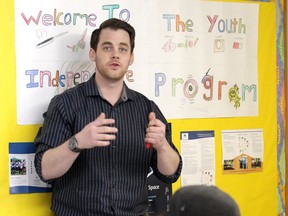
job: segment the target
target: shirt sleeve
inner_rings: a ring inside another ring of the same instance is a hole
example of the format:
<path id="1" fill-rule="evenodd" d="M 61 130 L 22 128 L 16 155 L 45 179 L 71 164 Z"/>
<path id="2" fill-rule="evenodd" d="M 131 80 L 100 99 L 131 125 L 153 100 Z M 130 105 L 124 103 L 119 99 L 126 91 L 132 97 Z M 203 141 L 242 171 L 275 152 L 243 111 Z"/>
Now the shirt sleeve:
<path id="1" fill-rule="evenodd" d="M 173 183 L 177 181 L 181 174 L 182 168 L 182 164 L 183 164 L 181 155 L 180 155 L 178 150 L 173 143 L 172 140 L 171 132 L 168 126 L 168 123 L 166 119 L 156 104 L 152 101 L 151 100 L 152 111 L 155 112 L 157 118 L 163 122 L 166 126 L 166 138 L 168 142 L 170 145 L 179 156 L 180 159 L 178 167 L 175 173 L 174 174 L 169 176 L 165 175 L 164 175 L 158 170 L 157 165 L 157 154 L 156 150 L 153 150 L 153 154 L 151 166 L 154 172 L 158 179 L 166 183 Z"/>
<path id="2" fill-rule="evenodd" d="M 44 121 L 43 126 L 39 128 L 38 132 L 34 140 L 34 144 L 36 147 L 36 152 L 34 161 L 35 169 L 41 180 L 43 180 L 41 163 L 42 165 L 42 158 L 44 154 L 47 150 L 58 146 L 65 142 L 68 138 L 72 136 L 71 128 L 68 123 L 67 118 L 64 113 L 65 108 L 59 96 L 55 96 L 51 101 L 49 105 L 48 110 L 43 115 Z"/>
<path id="3" fill-rule="evenodd" d="M 40 136 L 42 129 L 42 127 L 40 127 L 36 136 L 35 141 L 34 139 L 34 143 L 36 146 L 36 151 L 34 162 L 34 164 L 36 172 L 42 181 L 47 182 L 49 181 L 45 181 L 42 176 L 42 172 L 41 168 L 42 158 L 45 151 L 49 149 L 50 148 L 46 145 L 39 143 L 37 143 L 37 146 L 36 143 L 37 142 L 35 142 L 38 136 Z"/>

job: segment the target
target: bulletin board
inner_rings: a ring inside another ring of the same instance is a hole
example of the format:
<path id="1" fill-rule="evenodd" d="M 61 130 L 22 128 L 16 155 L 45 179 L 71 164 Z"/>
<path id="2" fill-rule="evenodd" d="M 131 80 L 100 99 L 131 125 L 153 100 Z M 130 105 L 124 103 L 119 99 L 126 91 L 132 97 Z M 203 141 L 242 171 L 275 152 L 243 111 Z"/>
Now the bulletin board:
<path id="1" fill-rule="evenodd" d="M 267 216 L 276 215 L 282 212 L 284 208 L 283 202 L 279 202 L 278 187 L 279 183 L 277 153 L 277 112 L 276 107 L 277 99 L 276 84 L 277 86 L 276 67 L 276 4 L 272 2 L 259 2 L 258 55 L 258 79 L 259 89 L 258 96 L 259 100 L 258 115 L 249 117 L 202 118 L 178 119 L 167 119 L 172 123 L 173 139 L 175 144 L 180 150 L 180 133 L 183 131 L 194 131 L 213 130 L 215 133 L 215 159 L 216 175 L 215 183 L 218 187 L 231 195 L 239 205 L 242 215 L 260 215 Z M 0 9 L 1 18 L 0 23 L 0 64 L 2 68 L 2 72 L 0 82 L 1 99 L 0 128 L 0 142 L 2 147 L 0 150 L 0 186 L 0 215 L 18 215 L 19 211 L 23 216 L 31 216 L 35 215 L 52 216 L 52 212 L 49 210 L 51 195 L 50 193 L 38 193 L 10 195 L 9 190 L 8 145 L 11 142 L 32 142 L 40 125 L 17 125 L 16 82 L 16 74 L 14 12 L 14 5 L 13 1 L 5 0 L 0 0 L 0 4 L 3 5 Z M 255 129 L 263 129 L 264 141 L 264 159 L 265 165 L 262 172 L 239 174 L 223 174 L 221 169 L 222 165 L 222 144 L 221 131 L 226 130 Z M 172 185 L 174 193 L 181 186 L 180 179 Z"/>

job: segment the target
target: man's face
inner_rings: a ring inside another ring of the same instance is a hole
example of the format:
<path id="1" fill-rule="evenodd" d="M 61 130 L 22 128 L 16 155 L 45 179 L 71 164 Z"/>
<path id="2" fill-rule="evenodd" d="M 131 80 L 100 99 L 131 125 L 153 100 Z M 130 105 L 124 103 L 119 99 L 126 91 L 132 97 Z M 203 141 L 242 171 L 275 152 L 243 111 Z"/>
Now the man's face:
<path id="1" fill-rule="evenodd" d="M 96 75 L 101 77 L 106 80 L 115 81 L 122 80 L 128 69 L 129 65 L 133 64 L 134 57 L 133 52 L 131 55 L 131 48 L 129 34 L 125 31 L 121 29 L 117 30 L 112 29 L 108 28 L 102 30 L 100 34 L 99 41 L 96 50 L 90 49 L 90 54 L 89 52 L 90 59 L 96 63 Z"/>

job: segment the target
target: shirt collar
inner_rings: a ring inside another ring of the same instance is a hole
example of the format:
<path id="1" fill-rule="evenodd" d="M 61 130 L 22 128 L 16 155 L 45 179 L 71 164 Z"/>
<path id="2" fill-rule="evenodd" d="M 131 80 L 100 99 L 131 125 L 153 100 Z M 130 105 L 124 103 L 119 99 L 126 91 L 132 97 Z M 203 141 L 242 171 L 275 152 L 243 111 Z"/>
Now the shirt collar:
<path id="1" fill-rule="evenodd" d="M 98 96 L 102 97 L 102 95 L 95 81 L 95 72 L 85 84 L 86 97 L 87 96 Z M 133 100 L 134 96 L 133 98 L 132 90 L 128 88 L 128 87 L 124 81 L 124 83 L 122 91 L 120 100 L 122 101 Z"/>

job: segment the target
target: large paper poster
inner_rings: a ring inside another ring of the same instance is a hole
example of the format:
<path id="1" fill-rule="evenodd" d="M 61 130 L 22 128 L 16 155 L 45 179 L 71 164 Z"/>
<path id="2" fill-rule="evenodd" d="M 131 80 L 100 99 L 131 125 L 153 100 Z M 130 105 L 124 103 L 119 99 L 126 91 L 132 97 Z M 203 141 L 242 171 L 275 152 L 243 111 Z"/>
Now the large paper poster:
<path id="1" fill-rule="evenodd" d="M 90 36 L 92 31 L 100 25 L 102 21 L 113 17 L 122 19 L 132 24 L 136 30 L 135 62 L 130 68 L 124 80 L 128 86 L 141 92 L 157 103 L 168 119 L 183 118 L 204 118 L 242 116 L 258 116 L 258 70 L 257 66 L 258 4 L 207 2 L 184 0 L 180 2 L 171 0 L 163 1 L 140 0 L 136 1 L 95 1 L 83 0 L 80 5 L 76 0 L 62 0 L 55 2 L 28 0 L 15 0 L 15 26 L 17 86 L 17 124 L 37 124 L 42 123 L 42 114 L 47 108 L 49 101 L 54 95 L 85 81 L 95 72 L 95 66 L 88 58 Z"/>

